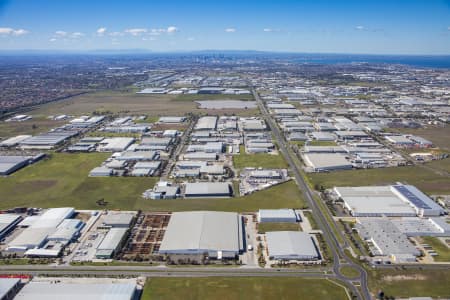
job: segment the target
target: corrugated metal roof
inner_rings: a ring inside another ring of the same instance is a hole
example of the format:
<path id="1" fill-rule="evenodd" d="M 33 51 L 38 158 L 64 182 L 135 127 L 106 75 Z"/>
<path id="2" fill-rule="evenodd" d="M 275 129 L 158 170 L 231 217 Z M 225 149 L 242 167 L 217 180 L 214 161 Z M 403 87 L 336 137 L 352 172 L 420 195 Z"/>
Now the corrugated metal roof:
<path id="1" fill-rule="evenodd" d="M 312 256 L 317 257 L 319 256 L 316 248 L 311 236 L 307 233 L 294 231 L 277 231 L 273 232 L 269 232 L 266 234 L 269 252 L 269 256 Z"/>
<path id="2" fill-rule="evenodd" d="M 171 218 L 159 250 L 162 253 L 173 251 L 194 250 L 217 251 L 230 251 L 239 252 L 241 246 L 240 235 L 241 228 L 239 220 L 240 216 L 236 213 L 228 212 L 195 211 L 191 212 L 176 212 L 172 214 Z"/>
<path id="3" fill-rule="evenodd" d="M 128 228 L 111 228 L 106 235 L 101 243 L 98 247 L 97 249 L 100 250 L 115 250 L 121 241 Z"/>
<path id="4" fill-rule="evenodd" d="M 228 183 L 224 182 L 198 182 L 194 183 L 186 183 L 186 187 L 185 192 L 186 195 L 205 195 L 230 194 L 230 186 Z"/>
<path id="5" fill-rule="evenodd" d="M 24 287 L 14 299 L 21 300 L 58 300 L 62 299 L 67 300 L 77 300 L 81 299 L 86 300 L 131 300 L 136 288 L 135 284 L 126 284 L 122 283 L 118 284 L 92 284 L 70 283 L 58 283 L 54 284 L 47 282 L 31 282 L 24 286 Z"/>

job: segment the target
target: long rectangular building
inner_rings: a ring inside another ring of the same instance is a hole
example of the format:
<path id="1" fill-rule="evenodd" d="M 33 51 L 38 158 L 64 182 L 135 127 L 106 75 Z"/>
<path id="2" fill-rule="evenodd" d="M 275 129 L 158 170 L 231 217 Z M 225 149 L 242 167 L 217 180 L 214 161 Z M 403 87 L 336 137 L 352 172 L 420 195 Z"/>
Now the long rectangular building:
<path id="1" fill-rule="evenodd" d="M 172 214 L 171 218 L 160 247 L 159 253 L 168 255 L 179 254 L 195 254 L 199 255 L 206 254 L 210 257 L 215 258 L 233 258 L 244 250 L 244 238 L 242 217 L 238 213 L 226 212 L 200 211 L 194 211 L 190 212 L 176 212 Z"/>
<path id="2" fill-rule="evenodd" d="M 421 216 L 437 216 L 445 214 L 445 210 L 423 193 L 413 186 L 407 185 L 394 185 L 392 186 L 374 186 L 352 187 L 335 187 L 333 190 L 336 196 L 342 200 L 344 207 L 348 210 L 351 215 L 361 217 L 398 216 L 409 217 L 418 215 Z"/>

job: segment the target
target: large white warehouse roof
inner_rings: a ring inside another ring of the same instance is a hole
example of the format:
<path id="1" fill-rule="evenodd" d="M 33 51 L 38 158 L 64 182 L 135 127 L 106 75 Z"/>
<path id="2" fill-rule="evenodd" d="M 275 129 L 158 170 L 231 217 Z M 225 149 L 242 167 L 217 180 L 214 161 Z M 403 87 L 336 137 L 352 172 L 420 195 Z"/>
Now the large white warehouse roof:
<path id="1" fill-rule="evenodd" d="M 176 253 L 180 254 L 187 253 L 194 253 L 215 252 L 222 251 L 226 252 L 239 253 L 243 248 L 242 217 L 236 213 L 228 212 L 196 211 L 191 212 L 176 212 L 172 215 L 168 226 L 159 250 L 160 253 Z"/>
<path id="2" fill-rule="evenodd" d="M 276 231 L 274 232 L 269 232 L 266 234 L 268 246 L 269 256 L 274 259 L 289 260 L 311 260 L 319 258 L 319 254 L 311 235 L 303 232 L 293 231 Z"/>

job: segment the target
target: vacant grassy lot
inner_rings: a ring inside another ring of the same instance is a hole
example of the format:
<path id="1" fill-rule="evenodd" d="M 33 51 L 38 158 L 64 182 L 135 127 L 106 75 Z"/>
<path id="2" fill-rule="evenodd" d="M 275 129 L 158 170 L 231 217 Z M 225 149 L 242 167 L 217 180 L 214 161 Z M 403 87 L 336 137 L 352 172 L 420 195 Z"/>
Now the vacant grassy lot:
<path id="1" fill-rule="evenodd" d="M 77 208 L 93 209 L 100 208 L 96 203 L 101 198 L 108 202 L 107 208 L 138 209 L 140 205 L 140 195 L 144 190 L 153 186 L 157 179 L 151 178 L 94 178 L 88 177 L 88 172 L 99 164 L 110 155 L 103 153 L 81 154 L 68 154 L 56 153 L 50 158 L 25 168 L 8 177 L 0 178 L 0 208 L 8 208 L 22 206 L 48 207 L 67 206 L 73 206 Z"/>
<path id="2" fill-rule="evenodd" d="M 348 266 L 344 266 L 340 268 L 340 273 L 348 278 L 354 278 L 360 275 L 359 271 L 356 269 L 352 267 Z"/>
<path id="3" fill-rule="evenodd" d="M 305 206 L 302 196 L 294 182 L 288 182 L 278 186 L 243 197 L 227 199 L 184 199 L 159 201 L 142 199 L 141 195 L 143 191 L 153 187 L 158 178 L 146 178 L 118 177 L 100 178 L 88 177 L 89 171 L 103 162 L 110 155 L 106 153 L 76 154 L 54 153 L 51 158 L 25 168 L 8 177 L 0 177 L 0 208 L 10 208 L 20 206 L 45 207 L 72 206 L 81 209 L 95 209 L 104 208 L 111 209 L 181 211 L 186 210 L 199 210 L 256 211 L 260 208 L 282 208 L 289 207 L 296 208 Z M 105 206 L 99 207 L 96 202 L 102 198 L 109 203 Z"/>
<path id="4" fill-rule="evenodd" d="M 89 114 L 94 111 L 105 112 L 139 114 L 162 115 L 182 115 L 197 108 L 194 102 L 188 102 L 172 101 L 177 96 L 169 95 L 136 94 L 132 89 L 120 91 L 105 91 L 86 94 L 43 105 L 32 113 L 47 115 L 58 114 L 70 114 L 74 115 Z"/>
<path id="5" fill-rule="evenodd" d="M 450 158 L 445 158 L 447 159 L 432 161 L 425 164 L 425 165 L 433 168 L 439 171 L 439 170 L 447 172 L 450 172 Z"/>
<path id="6" fill-rule="evenodd" d="M 238 299 L 300 299 L 304 300 L 329 299 L 337 300 L 344 299 L 348 299 L 344 289 L 325 279 L 285 278 L 264 277 L 252 278 L 238 278 L 211 277 L 207 278 L 153 278 L 148 280 L 141 299 L 143 300 L 158 299 L 201 299 L 205 300 L 210 299 L 225 299 L 229 300 Z"/>
<path id="7" fill-rule="evenodd" d="M 450 193 L 450 177 L 442 175 L 421 166 L 412 166 L 410 167 L 401 167 L 385 168 L 362 170 L 355 170 L 341 171 L 326 173 L 312 173 L 307 175 L 313 185 L 321 185 L 327 188 L 338 186 L 354 186 L 391 184 L 397 182 L 401 182 L 411 184 L 416 186 L 423 191 L 429 194 L 445 194 Z"/>
<path id="8" fill-rule="evenodd" d="M 301 231 L 300 224 L 296 223 L 259 223 L 258 226 L 258 231 L 259 233 L 263 233 L 273 231 Z"/>
<path id="9" fill-rule="evenodd" d="M 45 132 L 53 128 L 63 125 L 67 121 L 58 121 L 50 120 L 45 117 L 38 116 L 34 116 L 33 119 L 27 121 L 21 122 L 8 122 L 0 121 L 0 139 L 14 136 L 24 134 L 34 135 L 36 134 Z"/>
<path id="10" fill-rule="evenodd" d="M 324 141 L 315 140 L 308 142 L 308 145 L 313 146 L 335 146 L 338 144 L 334 141 Z"/>
<path id="11" fill-rule="evenodd" d="M 233 156 L 233 161 L 234 167 L 238 169 L 242 169 L 246 167 L 252 167 L 259 168 L 257 167 L 268 168 L 287 168 L 288 166 L 284 158 L 281 154 L 275 155 L 264 153 L 249 154 L 245 153 L 244 146 L 240 146 L 240 154 Z"/>
<path id="12" fill-rule="evenodd" d="M 239 109 L 217 110 L 210 110 L 198 109 L 197 104 L 193 101 L 205 99 L 233 99 L 252 100 L 254 96 L 220 95 L 170 95 L 148 94 L 136 94 L 134 89 L 125 89 L 120 91 L 114 90 L 97 92 L 84 94 L 63 100 L 42 105 L 31 113 L 36 114 L 44 115 L 63 114 L 75 115 L 90 114 L 95 111 L 100 112 L 105 112 L 133 114 L 148 114 L 152 116 L 177 115 L 185 115 L 189 112 L 204 114 L 232 114 L 248 116 L 249 115 L 259 114 L 259 110 L 255 109 L 243 110 Z"/>
<path id="13" fill-rule="evenodd" d="M 450 262 L 450 249 L 437 238 L 435 237 L 420 237 L 424 244 L 425 243 L 430 245 L 438 254 L 439 255 L 434 257 L 434 260 L 438 262 Z"/>
<path id="14" fill-rule="evenodd" d="M 434 270 L 369 270 L 369 286 L 373 294 L 380 290 L 384 291 L 386 296 L 398 298 L 419 297 L 429 297 L 446 299 L 450 298 L 450 286 L 448 283 L 450 276 L 450 270 L 438 269 Z"/>

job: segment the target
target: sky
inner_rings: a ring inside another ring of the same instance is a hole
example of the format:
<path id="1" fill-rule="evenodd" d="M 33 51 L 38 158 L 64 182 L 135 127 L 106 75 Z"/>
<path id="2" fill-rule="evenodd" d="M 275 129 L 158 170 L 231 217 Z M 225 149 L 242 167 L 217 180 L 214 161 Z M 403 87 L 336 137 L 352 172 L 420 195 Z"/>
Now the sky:
<path id="1" fill-rule="evenodd" d="M 0 0 L 0 50 L 57 50 L 74 51 L 140 49 L 161 52 L 203 50 L 249 50 L 318 53 L 406 54 L 450 54 L 450 1 L 432 0 L 328 0 L 210 0 L 206 1 L 186 0 L 148 0 L 144 1 L 126 0 Z"/>

